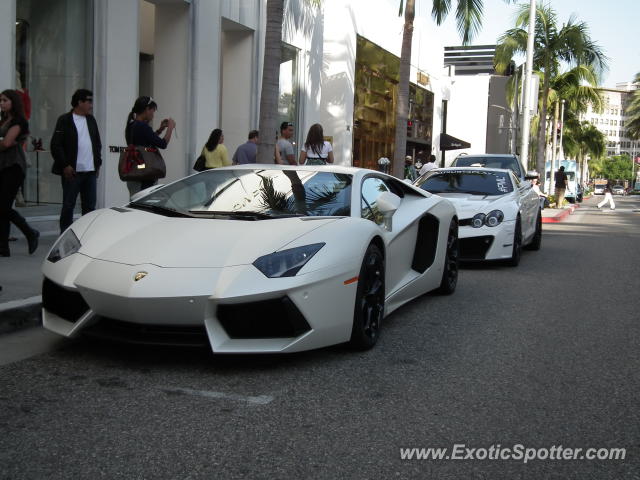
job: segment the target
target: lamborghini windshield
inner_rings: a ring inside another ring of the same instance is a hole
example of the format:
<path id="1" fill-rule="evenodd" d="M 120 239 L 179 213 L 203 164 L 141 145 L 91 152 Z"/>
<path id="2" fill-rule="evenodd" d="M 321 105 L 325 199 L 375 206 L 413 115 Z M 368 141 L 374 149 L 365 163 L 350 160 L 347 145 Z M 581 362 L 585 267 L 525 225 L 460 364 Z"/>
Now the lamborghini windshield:
<path id="1" fill-rule="evenodd" d="M 453 171 L 436 172 L 418 181 L 417 186 L 431 193 L 467 193 L 481 195 L 502 195 L 513 191 L 513 186 L 508 174 L 504 172 L 496 172 L 480 170 L 451 170 Z"/>
<path id="2" fill-rule="evenodd" d="M 157 212 L 176 212 L 195 217 L 221 216 L 236 219 L 258 220 L 291 216 L 349 216 L 352 176 L 347 174 L 301 170 L 259 169 L 213 169 L 158 189 L 143 198 L 131 203 L 131 207 Z"/>

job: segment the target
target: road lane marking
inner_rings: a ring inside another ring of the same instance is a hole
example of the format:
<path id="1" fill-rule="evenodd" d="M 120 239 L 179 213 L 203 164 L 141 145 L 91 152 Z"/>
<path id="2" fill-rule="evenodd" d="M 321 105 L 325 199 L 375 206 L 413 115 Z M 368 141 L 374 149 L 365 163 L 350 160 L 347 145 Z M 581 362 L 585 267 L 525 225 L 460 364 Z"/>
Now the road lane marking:
<path id="1" fill-rule="evenodd" d="M 162 390 L 167 393 L 181 394 L 204 397 L 206 398 L 227 399 L 248 403 L 254 405 L 264 405 L 268 404 L 274 400 L 274 397 L 266 395 L 252 396 L 248 396 L 230 393 L 202 390 L 197 390 L 188 388 L 172 387 L 163 387 Z"/>

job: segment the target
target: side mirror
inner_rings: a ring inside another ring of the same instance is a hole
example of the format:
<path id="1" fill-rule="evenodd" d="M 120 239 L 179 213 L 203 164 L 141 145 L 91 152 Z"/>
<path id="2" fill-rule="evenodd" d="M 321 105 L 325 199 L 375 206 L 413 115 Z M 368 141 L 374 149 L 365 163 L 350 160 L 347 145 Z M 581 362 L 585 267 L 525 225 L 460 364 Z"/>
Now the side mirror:
<path id="1" fill-rule="evenodd" d="M 389 192 L 383 192 L 377 197 L 376 202 L 378 209 L 383 216 L 384 220 L 384 228 L 388 231 L 392 231 L 392 218 L 395 212 L 399 207 L 401 202 L 401 198 L 397 195 L 393 193 Z"/>
<path id="2" fill-rule="evenodd" d="M 152 186 L 138 192 L 131 196 L 130 201 L 130 202 L 134 202 L 138 200 L 151 193 L 157 189 L 165 185 L 163 184 L 157 184 Z"/>

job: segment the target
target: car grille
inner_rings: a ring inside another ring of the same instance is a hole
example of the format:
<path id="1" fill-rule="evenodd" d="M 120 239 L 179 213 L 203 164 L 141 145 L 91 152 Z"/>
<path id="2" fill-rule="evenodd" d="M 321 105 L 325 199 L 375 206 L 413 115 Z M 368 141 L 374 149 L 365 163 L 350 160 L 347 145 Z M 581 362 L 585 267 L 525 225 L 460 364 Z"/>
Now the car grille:
<path id="1" fill-rule="evenodd" d="M 493 243 L 494 237 L 492 236 L 480 236 L 476 237 L 464 238 L 459 239 L 460 257 L 464 260 L 484 260 L 487 252 Z"/>
<path id="2" fill-rule="evenodd" d="M 292 301 L 287 297 L 276 299 L 240 304 L 218 305 L 217 316 L 221 324 L 230 338 L 242 339 L 257 338 L 292 338 L 297 337 L 311 329 L 307 321 Z"/>
<path id="3" fill-rule="evenodd" d="M 44 309 L 66 320 L 74 323 L 89 310 L 89 306 L 78 292 L 71 291 L 63 288 L 45 277 L 42 288 L 42 303 Z"/>
<path id="4" fill-rule="evenodd" d="M 83 334 L 93 337 L 125 343 L 155 345 L 200 347 L 209 345 L 206 329 L 203 325 L 190 326 L 137 324 L 99 316 L 96 323 L 83 330 Z"/>

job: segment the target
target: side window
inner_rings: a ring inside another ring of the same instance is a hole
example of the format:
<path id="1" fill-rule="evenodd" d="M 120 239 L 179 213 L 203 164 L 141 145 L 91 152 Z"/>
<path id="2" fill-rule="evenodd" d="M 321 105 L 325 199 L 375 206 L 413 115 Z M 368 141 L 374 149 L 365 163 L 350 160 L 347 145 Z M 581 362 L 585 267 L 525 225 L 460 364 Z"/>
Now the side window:
<path id="1" fill-rule="evenodd" d="M 386 184 L 379 178 L 369 177 L 364 180 L 362 184 L 361 206 L 362 210 L 361 217 L 372 221 L 379 225 L 383 223 L 383 217 L 377 207 L 377 199 L 380 194 L 389 190 Z"/>

